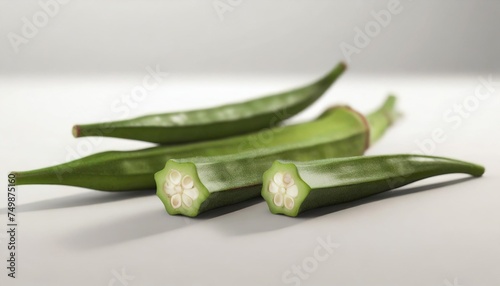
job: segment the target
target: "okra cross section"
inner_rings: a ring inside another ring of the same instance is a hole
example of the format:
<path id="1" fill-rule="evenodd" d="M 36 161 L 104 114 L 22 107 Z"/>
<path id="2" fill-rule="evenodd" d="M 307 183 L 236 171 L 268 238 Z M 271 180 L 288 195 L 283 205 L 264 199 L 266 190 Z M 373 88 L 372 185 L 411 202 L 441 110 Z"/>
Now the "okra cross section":
<path id="1" fill-rule="evenodd" d="M 261 194 L 266 201 L 271 212 L 275 214 L 281 214 L 294 217 L 305 211 L 321 207 L 343 203 L 359 199 L 400 187 L 422 179 L 445 174 L 456 173 L 463 173 L 478 177 L 484 173 L 484 167 L 470 163 L 447 158 L 417 155 L 403 155 L 369 156 L 363 156 L 340 158 L 334 158 L 305 162 L 275 161 L 270 169 L 265 172 L 262 179 L 263 183 Z"/>

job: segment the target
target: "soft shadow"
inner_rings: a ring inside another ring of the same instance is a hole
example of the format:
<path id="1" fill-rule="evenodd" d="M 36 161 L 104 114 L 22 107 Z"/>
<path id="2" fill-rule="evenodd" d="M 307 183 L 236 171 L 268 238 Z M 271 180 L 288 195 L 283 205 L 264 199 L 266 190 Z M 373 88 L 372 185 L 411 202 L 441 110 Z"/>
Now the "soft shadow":
<path id="1" fill-rule="evenodd" d="M 259 198 L 255 198 L 244 202 L 212 210 L 202 214 L 196 218 L 192 218 L 181 216 L 171 216 L 162 208 L 151 210 L 110 221 L 102 221 L 95 225 L 78 231 L 68 237 L 66 242 L 72 247 L 83 249 L 88 249 L 104 247 L 128 241 L 139 239 L 164 233 L 188 226 L 208 221 L 215 218 L 224 216 L 231 213 L 230 217 L 236 212 L 240 210 L 256 204 L 263 200 Z"/>
<path id="2" fill-rule="evenodd" d="M 70 235 L 65 239 L 64 243 L 73 248 L 84 249 L 90 249 L 110 246 L 124 242 L 143 238 L 167 232 L 192 224 L 189 218 L 180 216 L 171 216 L 162 208 L 157 208 L 142 213 L 122 217 L 119 219 L 101 221 L 92 226 L 81 229 Z"/>
<path id="3" fill-rule="evenodd" d="M 445 182 L 432 184 L 424 186 L 409 188 L 403 188 L 375 195 L 352 202 L 311 210 L 300 215 L 294 218 L 281 215 L 273 215 L 269 212 L 267 204 L 263 203 L 255 205 L 234 213 L 228 216 L 222 216 L 218 219 L 213 221 L 213 224 L 222 231 L 230 235 L 243 235 L 273 231 L 296 225 L 311 219 L 358 206 L 382 200 L 416 193 L 444 187 L 456 184 L 470 180 L 475 178 L 462 178 Z"/>
<path id="4" fill-rule="evenodd" d="M 207 223 L 230 235 L 243 235 L 273 231 L 289 227 L 317 217 L 369 203 L 400 196 L 407 195 L 452 185 L 470 180 L 473 178 L 464 178 L 418 187 L 402 189 L 379 194 L 353 202 L 309 211 L 295 218 L 270 214 L 266 203 L 260 198 L 252 199 L 241 203 L 220 208 L 202 214 L 196 218 L 191 218 L 180 216 L 170 216 L 161 208 L 156 209 L 110 221 L 102 221 L 97 225 L 82 229 L 68 237 L 66 242 L 73 247 L 84 249 L 104 247 L 159 234 L 175 230 L 183 227 L 200 223 Z"/>
<path id="5" fill-rule="evenodd" d="M 468 177 L 466 178 L 456 179 L 444 182 L 427 185 L 418 187 L 408 188 L 403 188 L 390 191 L 378 194 L 362 199 L 347 203 L 320 208 L 311 210 L 304 213 L 298 216 L 302 218 L 308 219 L 336 212 L 366 204 L 386 199 L 427 191 L 448 186 L 453 185 L 464 182 L 474 179 L 474 177 Z"/>
<path id="6" fill-rule="evenodd" d="M 192 219 L 195 220 L 205 220 L 212 219 L 218 217 L 223 216 L 227 214 L 233 213 L 249 207 L 259 203 L 263 201 L 264 200 L 260 197 L 256 197 L 239 203 L 226 206 L 214 209 L 206 212 L 199 215 L 195 218 Z"/>
<path id="7" fill-rule="evenodd" d="M 284 216 L 272 215 L 269 211 L 267 203 L 264 202 L 262 198 L 256 198 L 244 208 L 239 208 L 239 210 L 231 212 L 231 215 L 222 215 L 226 213 L 222 210 L 217 219 L 210 221 L 210 224 L 214 227 L 229 235 L 244 235 L 272 231 L 294 225 L 304 220 L 300 218 L 292 218 Z"/>
<path id="8" fill-rule="evenodd" d="M 147 196 L 155 194 L 155 190 L 140 190 L 138 191 L 132 191 L 116 193 L 110 192 L 100 192 L 98 191 L 51 199 L 40 201 L 19 205 L 17 208 L 17 212 L 25 212 L 47 210 L 67 208 L 85 206 L 105 203 L 125 200 L 134 198 Z M 5 214 L 7 210 L 6 208 L 0 209 L 0 214 Z"/>

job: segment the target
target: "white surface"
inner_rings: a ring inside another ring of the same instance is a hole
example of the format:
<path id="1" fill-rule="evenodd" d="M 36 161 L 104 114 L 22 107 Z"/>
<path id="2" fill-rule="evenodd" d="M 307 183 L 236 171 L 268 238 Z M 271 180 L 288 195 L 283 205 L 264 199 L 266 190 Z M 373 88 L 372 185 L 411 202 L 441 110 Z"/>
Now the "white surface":
<path id="1" fill-rule="evenodd" d="M 137 72 L 148 64 L 157 63 L 175 72 L 233 73 L 238 72 L 268 73 L 299 72 L 321 72 L 334 59 L 346 59 L 341 49 L 342 42 L 360 48 L 360 52 L 352 55 L 351 69 L 355 72 L 445 72 L 498 71 L 500 40 L 497 29 L 500 25 L 500 2 L 493 0 L 442 0 L 438 1 L 386 0 L 315 0 L 273 0 L 169 0 L 127 1 L 63 0 L 69 4 L 59 5 L 58 11 L 43 25 L 36 25 L 37 32 L 30 32 L 22 18 L 31 23 L 43 22 L 43 14 L 37 22 L 31 19 L 43 12 L 40 3 L 58 3 L 53 0 L 23 1 L 10 1 L 2 0 L 0 7 L 0 74 L 33 72 L 38 74 L 55 73 Z M 377 24 L 373 15 L 388 10 L 389 3 L 399 3 L 399 12 L 390 16 L 390 20 L 377 20 L 384 25 L 374 26 L 370 38 L 357 45 L 354 39 L 360 37 L 356 28 L 366 31 L 366 26 Z M 214 6 L 218 3 L 235 3 L 220 18 Z M 26 43 L 13 45 L 9 39 L 11 33 L 26 38 Z"/>
<path id="2" fill-rule="evenodd" d="M 283 272 L 312 258 L 319 239 L 327 240 L 328 236 L 339 245 L 327 259 L 321 262 L 301 285 L 445 285 L 498 285 L 500 281 L 500 206 L 500 162 L 499 157 L 500 85 L 495 86 L 495 93 L 485 100 L 455 129 L 441 117 L 447 110 L 473 95 L 480 75 L 465 77 L 403 77 L 391 76 L 365 77 L 348 74 L 313 107 L 293 120 L 299 121 L 314 117 L 326 106 L 335 103 L 346 103 L 366 113 L 381 103 L 387 92 L 394 91 L 399 97 L 399 108 L 405 115 L 368 154 L 409 153 L 419 148 L 414 141 L 428 139 L 437 127 L 447 134 L 444 142 L 436 144 L 433 154 L 469 160 L 486 166 L 486 175 L 481 179 L 459 180 L 467 176 L 451 175 L 427 180 L 353 204 L 316 211 L 297 219 L 271 215 L 262 201 L 256 200 L 233 207 L 218 210 L 197 219 L 169 216 L 156 196 L 143 194 L 112 194 L 65 186 L 18 186 L 18 211 L 18 279 L 6 278 L 5 262 L 1 263 L 0 285 L 281 285 Z M 120 117 L 109 108 L 115 100 L 141 82 L 142 77 L 117 76 L 104 78 L 4 77 L 0 79 L 0 135 L 0 172 L 4 179 L 9 171 L 37 168 L 61 162 L 88 139 L 71 138 L 71 124 Z M 129 112 L 131 116 L 156 111 L 206 106 L 245 98 L 290 87 L 316 77 L 311 75 L 294 78 L 207 77 L 183 78 L 173 75 Z M 92 152 L 114 149 L 134 149 L 151 144 L 112 139 L 91 142 Z M 121 272 L 122 268 L 135 279 L 122 284 L 116 280 L 113 271 Z M 4 234 L 6 195 L 0 197 L 0 228 Z M 2 236 L 0 252 L 3 262 L 7 254 L 5 240 Z M 492 77 L 500 82 L 500 74 Z"/>

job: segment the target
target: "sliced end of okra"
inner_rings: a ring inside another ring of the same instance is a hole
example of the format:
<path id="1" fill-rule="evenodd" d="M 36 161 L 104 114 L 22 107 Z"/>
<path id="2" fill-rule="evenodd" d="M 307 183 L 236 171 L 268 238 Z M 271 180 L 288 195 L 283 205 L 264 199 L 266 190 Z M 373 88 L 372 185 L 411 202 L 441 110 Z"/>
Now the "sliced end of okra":
<path id="1" fill-rule="evenodd" d="M 164 169 L 155 174 L 155 179 L 157 187 L 157 195 L 163 203 L 167 212 L 171 215 L 175 215 L 180 214 L 191 217 L 194 217 L 198 215 L 201 204 L 206 200 L 209 195 L 209 192 L 199 179 L 198 173 L 195 164 L 188 162 L 178 162 L 174 160 L 169 160 Z"/>
<path id="2" fill-rule="evenodd" d="M 77 138 L 80 137 L 80 127 L 78 125 L 74 125 L 72 128 L 72 133 L 73 137 Z"/>
<path id="3" fill-rule="evenodd" d="M 292 163 L 283 162 L 279 161 L 275 161 L 270 169 L 265 172 L 263 176 L 263 186 L 261 194 L 267 203 L 270 210 L 273 214 L 282 214 L 294 217 L 298 215 L 301 205 L 311 190 L 310 186 L 301 179 L 296 166 Z"/>

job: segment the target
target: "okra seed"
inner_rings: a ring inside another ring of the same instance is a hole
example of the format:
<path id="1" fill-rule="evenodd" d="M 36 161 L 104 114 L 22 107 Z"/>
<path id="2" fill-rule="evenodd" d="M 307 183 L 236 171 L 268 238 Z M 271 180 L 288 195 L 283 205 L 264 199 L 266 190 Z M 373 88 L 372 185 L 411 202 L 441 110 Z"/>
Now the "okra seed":
<path id="1" fill-rule="evenodd" d="M 283 181 L 287 186 L 293 184 L 293 179 L 292 179 L 290 174 L 286 173 L 283 177 Z"/>
<path id="2" fill-rule="evenodd" d="M 180 194 L 175 194 L 175 195 L 171 197 L 171 203 L 173 208 L 179 208 L 181 205 L 181 198 Z"/>
<path id="3" fill-rule="evenodd" d="M 269 184 L 269 191 L 274 194 L 276 194 L 277 193 L 279 188 L 277 184 L 272 181 Z"/>
<path id="4" fill-rule="evenodd" d="M 198 198 L 199 194 L 199 192 L 197 188 L 190 188 L 192 189 L 188 189 L 184 190 L 184 193 L 188 195 L 191 199 L 196 200 Z"/>
<path id="5" fill-rule="evenodd" d="M 294 198 L 297 197 L 298 193 L 298 187 L 295 185 L 293 185 L 288 188 L 287 189 L 286 194 Z"/>
<path id="6" fill-rule="evenodd" d="M 283 195 L 281 193 L 277 193 L 276 195 L 275 193 L 274 199 L 274 201 L 273 199 L 275 205 L 278 206 L 282 206 L 283 204 Z"/>
<path id="7" fill-rule="evenodd" d="M 182 196 L 182 200 L 184 204 L 188 207 L 191 207 L 193 200 L 185 193 L 183 193 Z"/>
<path id="8" fill-rule="evenodd" d="M 182 187 L 185 189 L 189 189 L 193 188 L 194 182 L 193 184 L 193 179 L 189 176 L 187 175 L 183 177 L 182 182 Z"/>
<path id="9" fill-rule="evenodd" d="M 172 170 L 170 173 L 169 177 L 170 181 L 176 185 L 178 185 L 181 181 L 181 177 L 182 177 L 180 173 L 176 170 Z"/>
<path id="10" fill-rule="evenodd" d="M 274 176 L 274 182 L 279 186 L 281 186 L 283 183 L 283 174 L 278 172 L 278 174 L 277 172 Z"/>
<path id="11" fill-rule="evenodd" d="M 287 209 L 293 209 L 294 205 L 294 200 L 293 198 L 289 196 L 285 196 L 284 205 Z"/>

